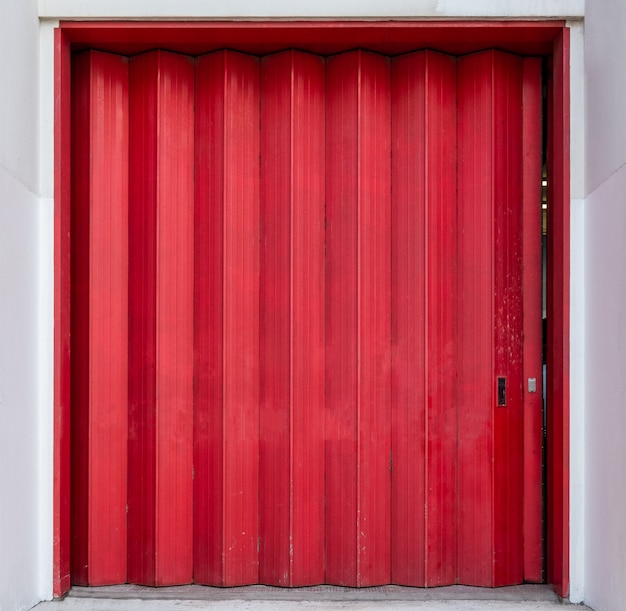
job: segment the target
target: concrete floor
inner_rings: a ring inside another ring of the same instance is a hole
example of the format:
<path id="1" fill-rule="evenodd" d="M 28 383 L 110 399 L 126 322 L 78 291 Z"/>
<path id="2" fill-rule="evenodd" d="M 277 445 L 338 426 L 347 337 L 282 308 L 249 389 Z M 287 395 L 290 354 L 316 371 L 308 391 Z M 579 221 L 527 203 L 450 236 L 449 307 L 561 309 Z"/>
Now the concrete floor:
<path id="1" fill-rule="evenodd" d="M 125 585 L 93 588 L 74 587 L 65 599 L 38 604 L 35 611 L 201 611 L 229 611 L 235 609 L 243 611 L 287 611 L 293 609 L 314 611 L 329 610 L 378 610 L 395 609 L 405 611 L 480 611 L 484 609 L 495 611 L 554 611 L 563 604 L 549 586 L 521 586 L 493 589 L 458 586 L 424 589 L 389 586 L 359 589 L 325 586 L 291 589 L 262 586 L 253 586 L 238 588 L 215 588 L 195 585 L 163 588 L 150 588 L 138 586 Z M 589 610 L 583 606 L 575 606 L 576 610 Z"/>

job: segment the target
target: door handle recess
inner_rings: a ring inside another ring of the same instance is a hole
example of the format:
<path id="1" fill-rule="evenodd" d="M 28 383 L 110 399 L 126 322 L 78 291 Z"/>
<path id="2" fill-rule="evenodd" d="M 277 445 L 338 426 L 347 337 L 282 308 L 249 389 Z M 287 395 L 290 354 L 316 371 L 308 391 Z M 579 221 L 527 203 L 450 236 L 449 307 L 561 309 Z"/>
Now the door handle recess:
<path id="1" fill-rule="evenodd" d="M 506 406 L 506 377 L 497 377 L 497 406 Z"/>

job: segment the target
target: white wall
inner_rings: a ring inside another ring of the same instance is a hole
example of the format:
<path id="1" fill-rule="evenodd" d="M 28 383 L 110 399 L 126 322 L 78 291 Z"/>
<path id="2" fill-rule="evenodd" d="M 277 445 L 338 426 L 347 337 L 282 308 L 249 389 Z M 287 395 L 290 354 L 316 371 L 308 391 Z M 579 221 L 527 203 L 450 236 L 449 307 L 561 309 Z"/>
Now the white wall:
<path id="1" fill-rule="evenodd" d="M 36 0 L 1 0 L 0 5 L 0 609 L 9 611 L 27 609 L 44 596 L 46 587 L 42 582 L 40 567 L 42 510 L 49 514 L 49 508 L 42 508 L 40 501 L 41 480 L 39 375 L 40 371 L 39 321 L 40 317 L 39 260 L 40 201 L 38 195 L 38 91 L 39 35 Z"/>
<path id="2" fill-rule="evenodd" d="M 626 437 L 626 165 L 626 4 L 621 0 L 587 0 L 586 39 L 587 130 L 586 134 L 587 160 L 586 178 L 588 194 L 585 202 L 586 316 L 586 349 L 587 359 L 585 440 L 586 450 L 586 509 L 585 600 L 597 611 L 621 610 L 626 608 L 626 445 L 624 441 Z"/>
<path id="3" fill-rule="evenodd" d="M 177 18 L 255 18 L 264 17 L 319 18 L 332 17 L 360 18 L 375 17 L 408 18 L 491 18 L 582 17 L 584 10 L 584 0 L 343 0 L 230 0 L 226 2 L 208 2 L 204 0 L 90 0 L 38 0 L 41 17 L 62 18 Z"/>

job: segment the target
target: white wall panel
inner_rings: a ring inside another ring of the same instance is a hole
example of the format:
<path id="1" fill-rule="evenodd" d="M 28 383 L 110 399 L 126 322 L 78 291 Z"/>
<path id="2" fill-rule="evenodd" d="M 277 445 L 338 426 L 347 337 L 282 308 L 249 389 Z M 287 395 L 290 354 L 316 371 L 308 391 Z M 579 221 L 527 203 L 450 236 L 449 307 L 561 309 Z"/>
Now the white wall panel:
<path id="1" fill-rule="evenodd" d="M 585 74 L 587 89 L 587 145 L 588 149 L 587 178 L 587 188 L 590 193 L 626 162 L 626 115 L 624 111 L 626 95 L 626 37 L 624 33 L 626 25 L 626 3 L 622 0 L 587 0 L 588 8 L 585 26 Z"/>
<path id="2" fill-rule="evenodd" d="M 43 598 L 50 589 L 50 571 L 43 566 L 45 539 L 51 547 L 51 501 L 49 496 L 42 504 L 41 489 L 41 441 L 44 434 L 50 448 L 52 430 L 49 422 L 45 433 L 41 427 L 39 368 L 40 348 L 48 342 L 40 336 L 40 290 L 39 257 L 40 201 L 38 196 L 39 52 L 39 29 L 36 0 L 3 0 L 0 4 L 0 188 L 0 527 L 0 608 L 14 610 L 27 609 Z M 44 482 L 51 487 L 51 469 Z M 53 407 L 49 404 L 46 412 L 51 414 Z M 45 462 L 50 469 L 50 457 Z"/>
<path id="3" fill-rule="evenodd" d="M 37 154 L 38 122 L 37 118 L 38 96 L 37 68 L 38 64 L 38 28 L 36 0 L 1 0 L 0 5 L 0 92 L 0 166 L 32 190 L 37 191 Z"/>
<path id="4" fill-rule="evenodd" d="M 39 0 L 39 9 L 41 17 L 66 18 L 203 18 L 315 17 L 348 18 L 387 17 L 473 18 L 486 17 L 522 18 L 545 17 L 581 17 L 584 10 L 584 0 L 479 0 L 388 0 L 384 2 L 377 0 L 321 0 L 301 2 L 291 2 L 287 0 L 231 0 L 227 3 L 209 2 L 202 0 L 154 0 L 150 2 L 119 0 L 93 0 L 87 3 L 82 0 Z"/>
<path id="5" fill-rule="evenodd" d="M 53 554 L 52 523 L 53 491 L 53 384 L 54 364 L 53 342 L 54 320 L 53 301 L 54 279 L 54 203 L 52 197 L 40 199 L 39 206 L 38 233 L 38 313 L 39 317 L 37 331 L 39 367 L 38 376 L 38 391 L 39 413 L 38 429 L 39 469 L 39 497 L 38 560 L 39 595 L 43 600 L 52 598 Z"/>
<path id="6" fill-rule="evenodd" d="M 624 111 L 626 104 L 626 38 L 623 33 L 626 22 L 626 4 L 621 0 L 587 0 L 585 30 L 586 128 L 586 160 L 585 245 L 586 307 L 585 460 L 586 481 L 585 502 L 585 600 L 597 611 L 607 611 L 624 608 L 626 597 L 626 553 L 626 474 L 623 467 L 626 462 L 626 375 L 626 244 L 626 115 Z"/>
<path id="7" fill-rule="evenodd" d="M 571 183 L 570 234 L 571 247 L 570 306 L 570 507 L 570 601 L 577 603 L 584 601 L 584 514 L 585 484 L 584 461 L 584 425 L 585 403 L 584 397 L 586 357 L 584 339 L 585 317 L 584 235 L 585 219 L 585 166 L 584 131 L 585 113 L 584 50 L 584 35 L 582 22 L 568 22 L 570 29 L 570 57 L 571 61 L 570 84 L 570 161 Z"/>
<path id="8" fill-rule="evenodd" d="M 585 438 L 586 454 L 586 504 L 585 601 L 597 611 L 610 611 L 623 608 L 626 600 L 626 518 L 626 476 L 623 468 L 626 463 L 626 376 L 626 261 L 625 235 L 626 221 L 626 168 L 622 168 L 586 198 L 586 248 L 587 306 L 586 360 L 587 364 Z"/>
<path id="9" fill-rule="evenodd" d="M 585 323 L 585 283 L 584 266 L 585 244 L 584 238 L 585 222 L 585 203 L 583 199 L 572 199 L 570 212 L 571 246 L 570 311 L 570 330 L 571 334 L 570 353 L 570 543 L 570 602 L 579 603 L 584 600 L 584 551 L 585 547 L 584 526 L 585 492 L 585 447 L 584 443 L 585 427 L 585 366 L 586 360 L 584 327 Z"/>
<path id="10" fill-rule="evenodd" d="M 45 20 L 40 23 L 39 54 L 39 102 L 38 106 L 39 116 L 39 144 L 38 148 L 39 160 L 39 194 L 43 197 L 52 198 L 54 186 L 54 98 L 53 94 L 54 88 L 54 29 L 59 25 L 57 20 Z"/>
<path id="11" fill-rule="evenodd" d="M 39 514 L 38 357 L 38 197 L 2 168 L 0 169 L 0 456 L 0 609 L 15 610 L 27 609 L 41 599 L 41 589 L 39 579 Z M 4 149 L 5 142 L 0 138 L 0 149 Z"/>

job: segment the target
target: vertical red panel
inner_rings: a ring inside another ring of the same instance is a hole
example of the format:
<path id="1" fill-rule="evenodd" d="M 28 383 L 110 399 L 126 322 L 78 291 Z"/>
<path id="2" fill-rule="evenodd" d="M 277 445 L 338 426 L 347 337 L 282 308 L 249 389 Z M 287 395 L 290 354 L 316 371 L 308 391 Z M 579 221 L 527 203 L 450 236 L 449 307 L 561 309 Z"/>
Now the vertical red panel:
<path id="1" fill-rule="evenodd" d="M 324 506 L 325 502 L 324 427 L 325 396 L 324 375 L 325 337 L 324 333 L 325 289 L 324 259 L 325 253 L 325 117 L 324 103 L 325 83 L 325 64 L 322 58 L 295 54 L 294 61 L 292 104 L 293 119 L 292 230 L 292 359 L 291 368 L 292 390 L 292 507 L 291 511 L 293 556 L 291 585 L 296 586 L 324 582 Z"/>
<path id="2" fill-rule="evenodd" d="M 71 141 L 73 136 L 71 90 L 70 80 L 71 68 L 69 39 L 63 31 L 57 28 L 54 32 L 54 192 L 54 387 L 54 443 L 53 454 L 54 470 L 53 493 L 53 580 L 52 587 L 54 597 L 63 595 L 70 589 L 71 509 L 71 379 L 71 195 L 72 187 L 71 164 Z"/>
<path id="3" fill-rule="evenodd" d="M 72 463 L 75 474 L 73 492 L 73 521 L 76 526 L 73 535 L 72 569 L 74 582 L 95 585 L 126 582 L 127 424 L 127 357 L 128 163 L 128 61 L 120 56 L 87 51 L 74 59 L 75 78 L 73 115 L 75 119 L 73 168 L 74 174 L 74 246 L 73 250 L 74 278 L 74 372 L 73 423 L 75 438 Z"/>
<path id="4" fill-rule="evenodd" d="M 357 265 L 358 255 L 357 229 L 358 225 L 358 157 L 357 142 L 358 126 L 356 109 L 358 104 L 358 53 L 334 56 L 327 60 L 326 89 L 326 216 L 326 361 L 325 484 L 326 582 L 344 585 L 357 585 L 357 540 L 356 517 L 358 509 L 357 467 L 358 339 L 357 303 L 358 299 Z"/>
<path id="5" fill-rule="evenodd" d="M 261 198 L 262 230 L 261 268 L 261 401 L 260 434 L 260 580 L 264 583 L 294 586 L 324 582 L 324 484 L 323 435 L 324 399 L 324 265 L 324 61 L 316 56 L 290 51 L 265 58 L 262 65 Z"/>
<path id="6" fill-rule="evenodd" d="M 426 163 L 426 52 L 418 52 L 394 58 L 392 62 L 392 98 L 393 110 L 392 133 L 392 177 L 393 183 L 392 230 L 392 461 L 391 576 L 395 584 L 425 586 L 425 525 L 426 491 L 425 487 L 426 429 L 425 423 L 427 399 L 426 390 L 426 258 L 428 250 L 426 236 Z"/>
<path id="7" fill-rule="evenodd" d="M 223 196 L 224 182 L 224 64 L 201 57 L 196 65 L 196 108 L 195 157 L 196 169 L 195 202 L 194 331 L 194 581 L 199 583 L 222 584 L 224 455 L 223 450 L 224 411 L 223 406 L 223 319 L 224 307 L 223 236 L 224 214 Z"/>
<path id="8" fill-rule="evenodd" d="M 523 316 L 522 305 L 522 91 L 523 62 L 519 57 L 494 51 L 492 93 L 493 107 L 492 164 L 493 187 L 494 313 L 493 330 L 495 379 L 503 377 L 506 381 L 506 394 L 504 407 L 498 399 L 494 412 L 493 498 L 494 566 L 493 586 L 506 585 L 523 582 L 523 400 L 522 377 L 523 372 L 522 347 Z M 497 382 L 491 382 L 495 391 Z"/>
<path id="9" fill-rule="evenodd" d="M 427 415 L 425 422 L 427 443 L 426 452 L 426 508 L 425 585 L 434 586 L 455 583 L 457 554 L 457 506 L 457 312 L 460 304 L 457 293 L 457 202 L 456 167 L 457 161 L 456 60 L 448 56 L 426 52 L 426 89 L 425 112 L 426 136 L 425 174 L 426 206 L 426 255 L 427 263 L 425 276 L 427 317 L 425 335 L 425 371 L 427 378 L 425 400 Z"/>
<path id="10" fill-rule="evenodd" d="M 226 96 L 224 126 L 224 304 L 224 394 L 225 422 L 224 543 L 225 547 L 224 580 L 226 584 L 253 583 L 258 581 L 258 461 L 259 395 L 259 97 L 260 84 L 258 59 L 229 53 L 225 76 Z"/>
<path id="11" fill-rule="evenodd" d="M 199 59 L 197 68 L 198 92 L 196 103 L 198 119 L 196 134 L 198 141 L 210 140 L 203 154 L 210 155 L 208 167 L 197 167 L 196 179 L 198 191 L 196 202 L 198 219 L 204 217 L 210 231 L 219 233 L 219 214 L 213 207 L 222 207 L 222 235 L 216 239 L 223 244 L 221 292 L 222 305 L 209 313 L 203 336 L 196 333 L 196 376 L 203 378 L 199 368 L 217 366 L 217 371 L 209 370 L 206 387 L 196 395 L 196 423 L 205 418 L 204 428 L 199 429 L 195 449 L 198 483 L 195 490 L 207 504 L 195 508 L 196 521 L 207 521 L 198 532 L 207 534 L 208 540 L 198 540 L 196 550 L 196 580 L 221 585 L 238 585 L 258 582 L 258 539 L 259 363 L 259 92 L 260 88 L 259 61 L 254 57 L 232 52 L 219 52 Z M 196 274 L 196 303 L 208 304 L 221 296 L 208 294 L 207 289 L 219 286 L 219 280 L 212 271 L 206 288 L 199 270 Z M 221 315 L 222 357 L 214 355 L 215 344 L 210 335 L 219 325 Z M 221 403 L 209 399 L 219 399 L 219 381 L 216 375 L 221 370 Z M 217 166 L 218 181 L 211 182 L 214 162 Z M 195 265 L 210 267 L 216 263 L 212 261 L 198 261 Z M 217 461 L 202 464 L 203 456 Z M 209 233 L 197 240 L 216 238 Z"/>
<path id="12" fill-rule="evenodd" d="M 156 164 L 158 105 L 157 78 L 158 66 L 158 53 L 153 53 L 134 58 L 130 64 L 129 234 L 129 379 L 128 568 L 129 582 L 156 584 L 156 441 L 155 437 L 156 419 L 156 249 L 156 199 Z"/>
<path id="13" fill-rule="evenodd" d="M 163 54 L 159 77 L 160 97 L 159 140 L 157 144 L 158 189 L 157 194 L 157 355 L 156 359 L 157 379 L 157 493 L 158 514 L 157 519 L 157 577 L 161 583 L 189 582 L 192 577 L 192 520 L 193 360 L 193 254 L 194 232 L 193 228 L 194 160 L 194 71 L 192 61 L 186 57 Z"/>
<path id="14" fill-rule="evenodd" d="M 456 62 L 454 58 L 430 52 L 420 52 L 393 59 L 393 228 L 392 251 L 393 287 L 393 385 L 392 576 L 394 582 L 409 585 L 442 585 L 456 582 L 456 311 Z"/>
<path id="15" fill-rule="evenodd" d="M 193 165 L 194 70 L 192 61 L 186 57 L 157 51 L 133 58 L 131 62 L 130 204 L 129 327 L 129 579 L 139 583 L 161 585 L 190 582 L 192 578 L 192 450 L 193 428 L 192 383 L 193 359 Z"/>
<path id="16" fill-rule="evenodd" d="M 359 509 L 357 514 L 358 568 L 357 578 L 359 586 L 390 583 L 391 431 L 391 379 L 390 374 L 391 286 L 391 145 L 390 62 L 389 58 L 360 52 L 358 119 L 359 123 L 358 144 L 359 163 L 358 169 L 358 291 L 359 350 L 358 411 Z"/>
<path id="17" fill-rule="evenodd" d="M 458 321 L 459 376 L 458 423 L 458 583 L 485 586 L 493 586 L 493 411 L 495 407 L 493 363 L 493 214 L 493 52 L 485 52 L 460 58 L 458 62 L 458 222 L 461 229 L 458 235 L 458 294 L 460 306 Z"/>
<path id="18" fill-rule="evenodd" d="M 547 491 L 548 513 L 548 581 L 555 584 L 555 589 L 560 596 L 567 597 L 569 592 L 569 350 L 569 275 L 570 249 L 569 234 L 570 212 L 569 126 L 570 122 L 569 106 L 570 100 L 569 77 L 569 30 L 564 27 L 554 46 L 552 64 L 552 80 L 548 98 L 551 129 L 548 140 L 548 226 L 550 230 L 548 245 L 547 346 L 547 384 L 548 474 Z"/>
<path id="19" fill-rule="evenodd" d="M 361 586 L 388 582 L 390 578 L 390 465 L 391 459 L 390 428 L 390 303 L 391 299 L 390 222 L 390 67 L 388 58 L 357 51 L 330 58 L 327 64 L 327 134 L 326 157 L 327 179 L 327 394 L 326 559 L 327 581 Z"/>
<path id="20" fill-rule="evenodd" d="M 292 407 L 291 351 L 292 311 L 291 295 L 292 283 L 292 166 L 292 52 L 285 52 L 262 60 L 261 145 L 261 216 L 262 236 L 261 259 L 261 302 L 260 352 L 261 362 L 260 398 L 260 582 L 288 586 L 291 578 L 291 497 Z"/>
<path id="21" fill-rule="evenodd" d="M 73 583 L 88 584 L 89 468 L 89 265 L 89 214 L 90 210 L 89 191 L 90 169 L 90 90 L 91 82 L 89 53 L 75 57 L 72 63 L 74 81 L 72 88 L 72 164 L 73 170 L 71 232 L 74 236 L 71 246 L 72 279 L 71 286 L 71 305 L 72 309 L 71 330 L 72 373 L 71 380 L 71 432 L 73 440 L 71 451 L 71 517 L 73 526 L 71 536 L 71 571 Z"/>
<path id="22" fill-rule="evenodd" d="M 127 380 L 128 358 L 128 63 L 124 57 L 92 53 L 91 161 L 92 165 L 90 192 L 90 347 L 90 449 L 89 465 L 90 475 L 89 514 L 90 545 L 89 560 L 91 585 L 126 581 L 126 544 L 128 384 Z"/>
<path id="23" fill-rule="evenodd" d="M 542 315 L 541 292 L 542 277 L 541 244 L 541 142 L 541 60 L 537 58 L 525 58 L 523 64 L 523 204 L 523 324 L 524 352 L 523 356 L 524 416 L 524 511 L 523 520 L 524 542 L 524 581 L 541 582 L 543 575 L 542 523 L 543 510 L 542 487 L 542 432 L 543 428 L 542 389 Z M 536 380 L 536 391 L 531 393 L 527 386 L 529 378 Z"/>

